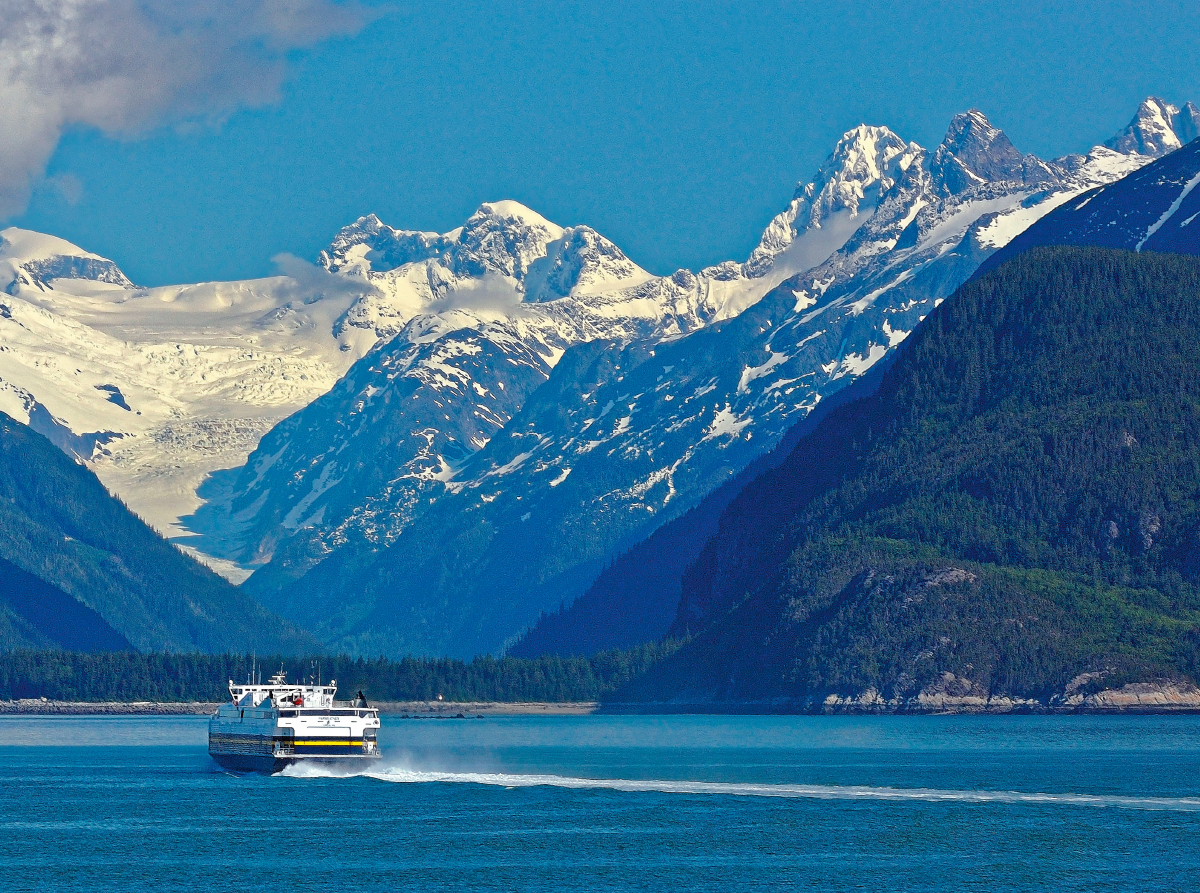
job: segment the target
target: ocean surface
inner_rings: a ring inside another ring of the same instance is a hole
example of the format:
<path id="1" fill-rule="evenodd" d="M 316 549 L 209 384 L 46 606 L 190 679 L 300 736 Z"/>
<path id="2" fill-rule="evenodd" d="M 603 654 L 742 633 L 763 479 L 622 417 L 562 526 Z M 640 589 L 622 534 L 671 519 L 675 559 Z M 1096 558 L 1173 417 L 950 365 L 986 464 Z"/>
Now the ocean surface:
<path id="1" fill-rule="evenodd" d="M 803 717 L 619 716 L 408 720 L 384 716 L 384 764 L 359 777 L 300 771 L 274 777 L 236 776 L 220 771 L 206 756 L 206 718 L 0 717 L 0 890 L 311 891 L 541 890 L 1100 891 L 1200 890 L 1200 717 Z"/>

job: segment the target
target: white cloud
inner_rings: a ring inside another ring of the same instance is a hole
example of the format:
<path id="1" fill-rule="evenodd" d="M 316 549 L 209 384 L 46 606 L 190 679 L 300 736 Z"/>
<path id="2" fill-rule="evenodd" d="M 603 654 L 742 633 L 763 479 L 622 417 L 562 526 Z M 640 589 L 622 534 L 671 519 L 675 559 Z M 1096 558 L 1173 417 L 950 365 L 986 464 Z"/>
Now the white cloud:
<path id="1" fill-rule="evenodd" d="M 313 295 L 328 296 L 338 295 L 357 296 L 365 294 L 380 294 L 379 289 L 368 280 L 362 277 L 331 273 L 321 267 L 288 253 L 281 253 L 270 258 L 280 274 L 291 279 L 295 285 L 294 299 L 311 299 Z"/>
<path id="2" fill-rule="evenodd" d="M 44 183 L 45 188 L 60 201 L 71 207 L 75 206 L 82 200 L 84 193 L 83 182 L 75 175 L 69 172 L 60 174 L 47 178 Z"/>
<path id="3" fill-rule="evenodd" d="M 133 135 L 161 124 L 220 117 L 237 108 L 274 102 L 287 71 L 287 53 L 336 36 L 355 33 L 377 14 L 357 3 L 328 0 L 0 0 L 0 220 L 23 210 L 65 128 L 89 125 L 111 135 Z"/>

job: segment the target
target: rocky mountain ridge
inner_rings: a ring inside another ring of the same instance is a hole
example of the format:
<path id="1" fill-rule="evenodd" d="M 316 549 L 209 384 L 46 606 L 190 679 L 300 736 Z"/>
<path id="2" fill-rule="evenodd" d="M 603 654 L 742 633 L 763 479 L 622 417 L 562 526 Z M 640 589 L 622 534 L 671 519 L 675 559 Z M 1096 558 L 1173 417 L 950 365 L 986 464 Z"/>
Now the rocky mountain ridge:
<path id="1" fill-rule="evenodd" d="M 1142 103 L 1130 124 L 1104 145 L 1119 152 L 1139 154 L 1160 157 L 1177 149 L 1200 136 L 1200 108 L 1190 101 L 1181 108 L 1157 98 L 1150 97 Z"/>
<path id="2" fill-rule="evenodd" d="M 788 441 L 752 465 L 735 480 L 707 496 L 695 510 L 667 525 L 609 566 L 592 587 L 569 609 L 547 615 L 511 651 L 520 656 L 587 653 L 606 648 L 629 646 L 659 638 L 667 632 L 679 604 L 684 568 L 699 557 L 702 545 L 717 532 L 718 517 L 740 489 L 755 476 L 783 462 L 797 437 L 805 436 L 837 403 L 869 397 L 881 378 L 875 370 L 857 382 L 789 432 Z M 1195 185 L 1200 182 L 1200 141 L 1195 140 L 1107 186 L 1098 187 L 1063 203 L 987 258 L 971 278 L 977 279 L 995 267 L 1035 247 L 1057 245 L 1095 245 L 1136 252 L 1154 250 L 1188 254 L 1200 253 L 1200 239 L 1188 228 L 1200 205 Z"/>
<path id="3" fill-rule="evenodd" d="M 423 465 L 394 454 L 368 484 L 375 496 L 355 488 L 349 500 L 318 486 L 333 457 L 374 425 L 334 436 L 338 418 L 395 387 L 396 367 L 362 365 L 347 377 L 357 388 L 313 405 L 287 424 L 300 426 L 254 456 L 231 489 L 230 512 L 257 515 L 282 492 L 320 515 L 279 539 L 260 527 L 243 547 L 242 560 L 272 558 L 250 583 L 254 592 L 287 615 L 330 618 L 319 634 L 338 647 L 463 654 L 495 649 L 539 613 L 583 591 L 610 556 L 685 509 L 779 440 L 794 422 L 887 354 L 987 256 L 1035 220 L 1071 197 L 1137 169 L 1152 159 L 1103 147 L 1046 163 L 1020 153 L 981 113 L 956 116 L 942 145 L 930 154 L 883 128 L 859 127 L 847 134 L 812 183 L 804 184 L 746 264 L 728 264 L 636 285 L 621 294 L 630 302 L 652 289 L 656 302 L 686 309 L 666 327 L 611 339 L 582 338 L 551 368 L 536 368 L 490 431 L 451 445 L 438 426 L 457 420 L 436 397 L 421 422 L 434 430 L 403 448 Z M 473 385 L 493 394 L 498 386 L 479 380 L 503 366 L 461 368 L 453 406 L 474 408 Z M 416 349 L 419 317 L 380 352 Z M 297 458 L 258 474 L 279 448 Z M 414 391 L 393 392 L 392 401 L 426 404 Z M 445 342 L 475 336 L 462 328 Z M 763 298 L 754 291 L 778 280 Z M 374 424 L 390 431 L 387 413 Z M 340 479 L 363 480 L 358 470 Z"/>
<path id="4" fill-rule="evenodd" d="M 1069 201 L 1035 223 L 986 260 L 977 272 L 977 276 L 1032 247 L 1054 245 L 1087 245 L 1122 249 L 1136 252 L 1149 251 L 1194 254 L 1200 247 L 1200 229 L 1196 229 L 1200 208 L 1200 140 L 1194 139 L 1186 145 L 1171 152 L 1155 162 L 1111 184 L 1098 187 Z"/>

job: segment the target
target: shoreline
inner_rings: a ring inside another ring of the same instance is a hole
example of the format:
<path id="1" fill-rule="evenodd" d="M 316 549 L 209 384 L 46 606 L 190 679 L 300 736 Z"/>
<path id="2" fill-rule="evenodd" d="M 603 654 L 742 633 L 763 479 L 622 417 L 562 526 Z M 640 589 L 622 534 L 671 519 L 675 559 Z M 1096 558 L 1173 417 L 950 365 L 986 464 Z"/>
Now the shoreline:
<path id="1" fill-rule="evenodd" d="M 567 716 L 591 715 L 602 711 L 599 702 L 458 702 L 436 701 L 380 701 L 373 704 L 379 708 L 381 715 L 411 719 L 432 718 L 475 718 L 481 716 L 505 716 L 528 715 Z"/>
<path id="2" fill-rule="evenodd" d="M 601 710 L 598 702 L 457 702 L 439 701 L 380 701 L 371 703 L 385 716 L 408 718 L 474 718 L 478 716 L 542 715 L 554 716 L 589 715 Z M 0 701 L 0 716 L 28 715 L 97 716 L 177 716 L 212 714 L 223 702 L 112 702 L 59 701 L 39 698 Z"/>
<path id="3" fill-rule="evenodd" d="M 395 719 L 468 719 L 509 716 L 614 716 L 618 715 L 801 716 L 1013 716 L 1126 715 L 1131 716 L 1200 715 L 1200 703 L 1164 703 L 1160 701 L 1127 701 L 1122 703 L 1100 698 L 1099 702 L 1049 705 L 1031 702 L 904 704 L 849 702 L 819 704 L 774 701 L 703 703 L 663 702 L 629 703 L 569 702 L 486 702 L 382 701 L 371 704 L 383 715 Z M 203 716 L 213 713 L 222 702 L 87 702 L 24 699 L 0 702 L 0 716 Z"/>

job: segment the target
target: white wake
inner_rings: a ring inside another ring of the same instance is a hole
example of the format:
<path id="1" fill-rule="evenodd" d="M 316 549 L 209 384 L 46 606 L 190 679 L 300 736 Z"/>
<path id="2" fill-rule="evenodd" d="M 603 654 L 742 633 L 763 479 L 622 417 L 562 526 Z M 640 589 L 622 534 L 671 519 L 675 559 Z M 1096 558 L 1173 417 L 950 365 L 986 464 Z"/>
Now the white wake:
<path id="1" fill-rule="evenodd" d="M 986 790 L 967 790 L 845 785 L 818 785 L 574 777 L 548 774 L 525 774 L 415 770 L 396 767 L 341 773 L 333 769 L 294 764 L 281 774 L 293 777 L 365 777 L 392 783 L 422 784 L 435 783 L 488 785 L 508 788 L 549 787 L 577 790 L 609 790 L 625 792 L 831 800 L 913 802 L 980 803 L 1056 805 L 1186 812 L 1200 811 L 1200 798 L 1150 797 Z"/>

